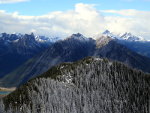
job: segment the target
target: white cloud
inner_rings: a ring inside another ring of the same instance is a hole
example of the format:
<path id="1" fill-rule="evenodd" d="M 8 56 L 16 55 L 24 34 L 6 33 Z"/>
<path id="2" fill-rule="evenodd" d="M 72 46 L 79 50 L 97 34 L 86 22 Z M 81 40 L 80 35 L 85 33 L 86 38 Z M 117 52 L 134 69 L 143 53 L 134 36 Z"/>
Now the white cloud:
<path id="1" fill-rule="evenodd" d="M 129 10 L 107 10 L 102 12 L 108 13 L 119 14 L 118 16 L 106 16 L 105 19 L 109 25 L 107 25 L 108 29 L 109 29 L 115 32 L 126 32 L 124 31 L 135 33 L 133 34 L 144 36 L 142 37 L 149 38 L 150 40 L 150 25 L 148 17 L 149 19 L 150 17 L 150 11 L 140 11 L 131 9 Z M 122 16 L 119 16 L 120 15 Z"/>
<path id="2" fill-rule="evenodd" d="M 99 32 L 98 30 L 104 29 L 103 28 L 104 17 L 92 6 L 94 5 L 90 5 L 79 3 L 81 4 L 76 4 L 75 8 L 76 9 L 63 12 L 59 11 L 60 12 L 52 12 L 48 14 L 40 16 L 24 16 L 20 15 L 17 13 L 9 13 L 2 11 L 0 12 L 0 16 L 1 20 L 0 21 L 0 25 L 2 26 L 0 31 L 3 32 L 17 32 L 28 33 L 32 31 L 34 31 L 39 34 L 43 34 L 47 35 L 51 33 L 55 34 L 60 33 L 58 34 L 63 33 L 68 34 L 68 35 L 73 33 L 80 32 L 89 36 L 89 35 L 93 35 Z"/>
<path id="3" fill-rule="evenodd" d="M 107 29 L 111 30 L 113 32 L 120 33 L 127 32 L 131 32 L 135 34 L 136 35 L 140 35 L 146 38 L 150 38 L 150 24 L 148 18 L 150 18 L 150 12 L 133 10 L 112 10 L 98 11 L 98 10 L 94 8 L 94 5 L 90 5 L 80 3 L 75 5 L 75 9 L 67 11 L 64 11 L 52 12 L 48 14 L 39 16 L 24 16 L 20 15 L 16 12 L 12 13 L 8 13 L 4 11 L 0 11 L 0 32 L 6 32 L 11 33 L 15 32 L 26 33 L 35 32 L 36 34 L 45 35 L 65 34 L 70 35 L 73 33 L 75 33 L 79 32 L 87 36 L 92 36 L 102 32 Z M 111 13 L 115 14 L 115 16 L 111 16 L 111 15 L 104 16 L 105 14 L 106 13 Z"/>
<path id="4" fill-rule="evenodd" d="M 0 0 L 0 4 L 4 4 L 13 3 L 21 2 L 28 1 L 30 0 Z"/>

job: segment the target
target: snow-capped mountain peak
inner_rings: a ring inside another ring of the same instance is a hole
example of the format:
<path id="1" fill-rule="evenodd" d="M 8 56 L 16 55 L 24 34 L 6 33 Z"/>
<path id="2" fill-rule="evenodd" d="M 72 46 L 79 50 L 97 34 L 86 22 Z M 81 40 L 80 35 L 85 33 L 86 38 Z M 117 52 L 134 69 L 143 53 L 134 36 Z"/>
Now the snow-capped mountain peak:
<path id="1" fill-rule="evenodd" d="M 113 33 L 108 30 L 107 30 L 103 32 L 102 35 L 107 37 L 111 37 L 113 39 L 118 39 L 118 36 L 113 34 Z"/>
<path id="2" fill-rule="evenodd" d="M 49 38 L 44 36 L 35 36 L 35 40 L 38 42 L 42 42 L 40 43 L 44 42 L 49 41 Z"/>
<path id="3" fill-rule="evenodd" d="M 16 33 L 10 34 L 4 33 L 0 33 L 0 41 L 6 43 L 4 42 L 11 43 L 15 43 L 19 41 L 20 40 L 25 40 L 23 41 L 27 40 L 31 41 L 31 39 L 34 43 L 36 41 L 38 43 L 53 43 L 59 40 L 61 40 L 61 38 L 59 37 L 53 36 L 49 37 L 43 36 L 38 36 L 37 34 L 37 36 L 32 33 L 30 34 L 24 34 Z"/>
<path id="4" fill-rule="evenodd" d="M 72 36 L 77 37 L 83 37 L 83 35 L 79 33 L 75 34 L 72 34 Z"/>
<path id="5" fill-rule="evenodd" d="M 102 33 L 103 34 L 110 34 L 112 33 L 108 30 L 107 30 Z"/>
<path id="6" fill-rule="evenodd" d="M 86 37 L 79 33 L 75 34 L 72 34 L 69 38 L 82 41 L 89 41 L 89 38 Z"/>
<path id="7" fill-rule="evenodd" d="M 63 40 L 59 37 L 51 36 L 52 37 L 40 36 L 35 36 L 35 39 L 36 41 L 41 43 L 46 42 L 52 42 L 53 43 L 59 40 Z"/>
<path id="8" fill-rule="evenodd" d="M 136 36 L 130 33 L 127 32 L 125 33 L 124 34 L 120 36 L 120 40 L 121 39 L 129 41 L 146 41 L 143 37 L 139 36 Z"/>
<path id="9" fill-rule="evenodd" d="M 102 36 L 109 37 L 111 37 L 113 39 L 123 40 L 130 41 L 148 41 L 143 38 L 144 37 L 138 36 L 136 36 L 132 34 L 129 32 L 127 32 L 123 34 L 117 35 L 113 33 L 108 30 L 104 31 L 102 34 Z"/>

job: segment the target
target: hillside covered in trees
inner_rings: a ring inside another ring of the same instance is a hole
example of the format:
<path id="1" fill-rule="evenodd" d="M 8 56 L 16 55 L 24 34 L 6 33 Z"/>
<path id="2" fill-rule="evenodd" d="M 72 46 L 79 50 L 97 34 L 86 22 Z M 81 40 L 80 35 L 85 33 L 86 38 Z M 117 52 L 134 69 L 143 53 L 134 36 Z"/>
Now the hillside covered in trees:
<path id="1" fill-rule="evenodd" d="M 14 92 L 10 94 L 1 100 L 0 109 L 3 113 L 149 113 L 150 111 L 150 75 L 144 73 L 140 71 L 134 70 L 121 63 L 110 61 L 106 59 L 97 58 L 93 58 L 89 57 L 74 63 L 64 63 L 52 68 L 40 76 L 29 81 L 24 85 L 19 88 Z"/>

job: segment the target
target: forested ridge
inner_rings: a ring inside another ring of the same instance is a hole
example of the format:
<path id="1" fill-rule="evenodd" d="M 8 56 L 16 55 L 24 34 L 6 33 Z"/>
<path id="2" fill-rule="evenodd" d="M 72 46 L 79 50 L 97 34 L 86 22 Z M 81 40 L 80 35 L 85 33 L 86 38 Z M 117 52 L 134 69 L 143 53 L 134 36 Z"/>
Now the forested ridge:
<path id="1" fill-rule="evenodd" d="M 107 60 L 108 59 L 92 58 L 91 57 L 72 63 L 64 63 L 54 67 L 49 70 L 40 76 L 29 81 L 23 85 L 14 92 L 9 95 L 1 100 L 1 104 L 0 111 L 11 113 L 72 113 L 150 113 L 149 107 L 150 108 L 149 104 L 150 100 L 150 75 L 137 70 L 132 69 L 121 63 Z"/>

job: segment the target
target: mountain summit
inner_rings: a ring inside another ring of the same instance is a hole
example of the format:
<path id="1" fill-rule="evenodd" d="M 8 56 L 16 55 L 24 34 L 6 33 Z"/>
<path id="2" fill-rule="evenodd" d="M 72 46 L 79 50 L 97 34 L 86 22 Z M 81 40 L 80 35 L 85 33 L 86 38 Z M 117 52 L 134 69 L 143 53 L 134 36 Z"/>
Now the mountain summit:
<path id="1" fill-rule="evenodd" d="M 120 37 L 121 39 L 129 41 L 147 41 L 145 39 L 139 36 L 132 35 L 131 33 L 126 33 L 121 36 Z"/>
<path id="2" fill-rule="evenodd" d="M 105 31 L 101 34 L 106 37 L 109 37 L 113 39 L 117 39 L 120 38 L 116 35 L 115 35 L 108 30 Z"/>
<path id="3" fill-rule="evenodd" d="M 132 34 L 127 32 L 123 34 L 117 35 L 113 33 L 108 30 L 107 30 L 103 32 L 102 35 L 111 37 L 111 38 L 120 40 L 131 41 L 139 41 L 143 42 L 144 41 L 148 41 L 146 40 L 142 37 L 140 36 L 136 36 Z"/>
<path id="4" fill-rule="evenodd" d="M 85 42 L 83 41 L 89 41 L 89 38 L 86 37 L 79 33 L 75 34 L 73 34 L 69 37 L 66 39 L 72 39 L 81 41 Z"/>

